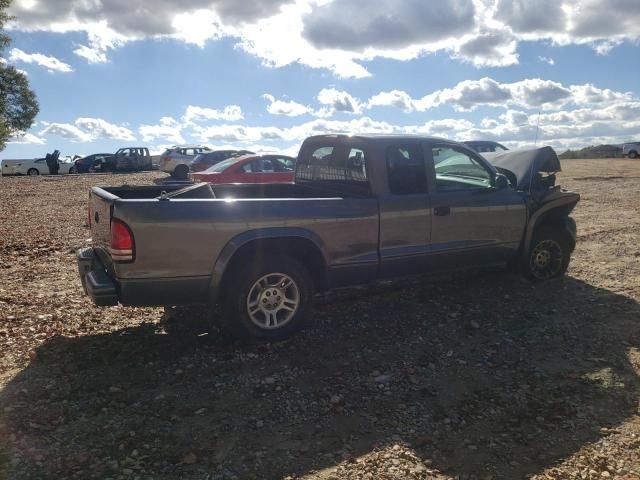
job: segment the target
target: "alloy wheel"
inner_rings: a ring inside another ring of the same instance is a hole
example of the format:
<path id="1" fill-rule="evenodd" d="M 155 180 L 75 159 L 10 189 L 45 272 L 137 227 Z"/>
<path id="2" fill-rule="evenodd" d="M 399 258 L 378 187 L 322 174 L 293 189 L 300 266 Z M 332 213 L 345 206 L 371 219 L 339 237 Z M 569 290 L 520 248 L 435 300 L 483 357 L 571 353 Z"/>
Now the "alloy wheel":
<path id="1" fill-rule="evenodd" d="M 533 249 L 530 256 L 530 270 L 534 277 L 540 280 L 546 280 L 558 275 L 562 266 L 563 255 L 562 248 L 558 242 L 554 240 L 542 240 Z"/>
<path id="2" fill-rule="evenodd" d="M 271 273 L 263 276 L 254 283 L 250 290 L 246 300 L 247 313 L 253 324 L 262 329 L 271 330 L 278 329 L 290 322 L 298 310 L 301 299 L 300 289 L 294 280 L 288 275 L 281 273 Z"/>

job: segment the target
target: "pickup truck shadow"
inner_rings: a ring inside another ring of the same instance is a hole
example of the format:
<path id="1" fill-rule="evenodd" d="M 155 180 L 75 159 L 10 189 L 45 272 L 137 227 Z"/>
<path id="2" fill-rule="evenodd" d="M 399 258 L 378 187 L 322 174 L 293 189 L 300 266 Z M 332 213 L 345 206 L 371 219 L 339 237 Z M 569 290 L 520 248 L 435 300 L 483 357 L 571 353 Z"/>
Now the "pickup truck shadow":
<path id="1" fill-rule="evenodd" d="M 17 479 L 30 475 L 57 478 L 117 475 L 128 469 L 155 478 L 274 478 L 300 476 L 333 467 L 338 478 L 370 461 L 374 477 L 424 478 L 428 472 L 502 479 L 521 478 L 544 470 L 612 431 L 636 411 L 640 382 L 632 363 L 639 364 L 640 305 L 631 299 L 571 278 L 537 286 L 505 273 L 481 272 L 476 274 L 372 288 L 369 296 L 344 294 L 319 299 L 315 319 L 308 331 L 279 344 L 226 345 L 208 337 L 161 335 L 156 325 L 147 324 L 102 335 L 52 339 L 38 348 L 37 358 L 0 392 L 0 438 L 8 439 L 9 469 Z M 376 467 L 387 451 L 401 462 Z"/>

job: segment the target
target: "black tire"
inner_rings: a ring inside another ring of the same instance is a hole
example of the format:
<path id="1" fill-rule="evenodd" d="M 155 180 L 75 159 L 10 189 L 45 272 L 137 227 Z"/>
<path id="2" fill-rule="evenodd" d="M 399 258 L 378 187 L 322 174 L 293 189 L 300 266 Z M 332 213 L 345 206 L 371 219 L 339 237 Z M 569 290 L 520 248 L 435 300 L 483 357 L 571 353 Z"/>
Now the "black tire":
<path id="1" fill-rule="evenodd" d="M 39 171 L 35 168 L 31 168 L 27 170 L 27 175 L 31 176 L 35 176 L 39 175 Z"/>
<path id="2" fill-rule="evenodd" d="M 221 293 L 223 301 L 221 321 L 223 329 L 234 338 L 241 339 L 251 338 L 273 340 L 282 340 L 292 335 L 304 327 L 312 313 L 313 283 L 308 270 L 296 260 L 288 256 L 276 254 L 268 258 L 250 258 L 244 259 L 242 266 L 230 273 L 231 277 L 226 283 L 225 291 Z M 295 310 L 291 310 L 294 302 L 288 297 L 297 298 Z M 253 316 L 250 310 L 251 301 L 255 301 Z M 258 284 L 261 280 L 270 286 L 263 288 Z M 294 284 L 285 286 L 289 280 Z M 274 285 L 280 279 L 284 281 Z"/>
<path id="3" fill-rule="evenodd" d="M 189 167 L 183 164 L 181 164 L 176 167 L 173 172 L 172 176 L 177 179 L 181 180 L 185 180 L 188 178 L 189 168 Z"/>
<path id="4" fill-rule="evenodd" d="M 76 172 L 76 171 L 75 167 L 71 167 L 68 172 L 68 174 L 75 174 Z"/>
<path id="5" fill-rule="evenodd" d="M 522 270 L 525 276 L 534 281 L 545 281 L 564 276 L 570 263 L 570 259 L 573 248 L 573 244 L 567 233 L 558 228 L 551 226 L 542 226 L 534 234 L 529 250 L 522 260 Z"/>
<path id="6" fill-rule="evenodd" d="M 634 159 L 638 158 L 638 152 L 634 151 L 630 151 L 628 155 L 628 156 L 630 159 Z"/>

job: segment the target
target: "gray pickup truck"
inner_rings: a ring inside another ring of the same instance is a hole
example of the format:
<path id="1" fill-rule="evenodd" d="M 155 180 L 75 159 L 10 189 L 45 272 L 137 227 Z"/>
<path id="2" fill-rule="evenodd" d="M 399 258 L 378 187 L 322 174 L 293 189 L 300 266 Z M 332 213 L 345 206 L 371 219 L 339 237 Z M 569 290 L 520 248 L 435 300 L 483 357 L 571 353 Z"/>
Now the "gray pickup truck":
<path id="1" fill-rule="evenodd" d="M 223 307 L 216 320 L 238 335 L 283 339 L 301 327 L 309 316 L 314 292 L 371 282 L 375 280 L 442 269 L 509 263 L 534 280 L 544 280 L 564 275 L 577 239 L 575 223 L 569 216 L 580 197 L 555 185 L 555 172 L 561 169 L 558 158 L 551 148 L 493 154 L 492 162 L 460 143 L 434 138 L 403 136 L 359 136 L 325 135 L 308 138 L 300 148 L 294 184 L 138 186 L 92 188 L 89 199 L 89 217 L 93 247 L 78 250 L 77 259 L 84 290 L 97 305 L 160 306 L 194 304 Z"/>

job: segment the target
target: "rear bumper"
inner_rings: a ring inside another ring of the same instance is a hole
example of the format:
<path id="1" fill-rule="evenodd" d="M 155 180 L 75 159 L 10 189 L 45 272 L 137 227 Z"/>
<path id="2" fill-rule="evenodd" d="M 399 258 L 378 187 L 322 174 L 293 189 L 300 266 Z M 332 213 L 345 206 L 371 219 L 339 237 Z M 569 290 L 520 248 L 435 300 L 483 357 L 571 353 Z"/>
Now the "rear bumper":
<path id="1" fill-rule="evenodd" d="M 152 279 L 114 279 L 109 275 L 97 256 L 93 248 L 84 248 L 77 251 L 77 258 L 78 268 L 84 291 L 97 306 L 113 306 L 119 303 L 126 306 L 161 306 L 167 304 L 177 305 L 207 303 L 211 276 Z"/>
<path id="2" fill-rule="evenodd" d="M 79 272 L 84 291 L 92 300 L 97 306 L 113 306 L 118 304 L 118 293 L 117 284 L 108 275 L 100 264 L 92 248 L 84 248 L 77 251 L 77 260 Z"/>

